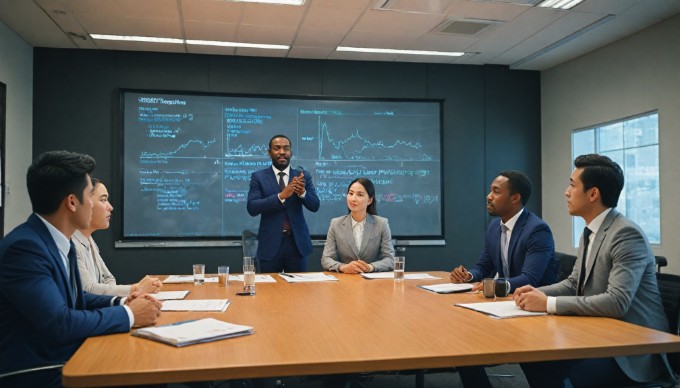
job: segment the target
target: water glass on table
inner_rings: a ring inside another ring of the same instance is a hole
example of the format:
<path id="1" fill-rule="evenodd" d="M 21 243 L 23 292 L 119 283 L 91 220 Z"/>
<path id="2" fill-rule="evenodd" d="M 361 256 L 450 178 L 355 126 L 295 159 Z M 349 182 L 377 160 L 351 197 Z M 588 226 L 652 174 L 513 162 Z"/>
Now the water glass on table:
<path id="1" fill-rule="evenodd" d="M 219 287 L 224 287 L 228 286 L 229 282 L 229 267 L 227 266 L 218 266 L 218 283 Z"/>
<path id="2" fill-rule="evenodd" d="M 405 257 L 403 256 L 396 256 L 394 260 L 394 280 L 395 282 L 399 282 L 403 281 L 404 277 L 405 265 Z"/>
<path id="3" fill-rule="evenodd" d="M 194 285 L 201 285 L 204 283 L 205 275 L 205 265 L 203 264 L 194 264 L 193 267 L 193 273 Z"/>
<path id="4" fill-rule="evenodd" d="M 243 291 L 251 294 L 255 294 L 255 257 L 251 256 L 244 256 L 243 261 L 244 290 Z"/>

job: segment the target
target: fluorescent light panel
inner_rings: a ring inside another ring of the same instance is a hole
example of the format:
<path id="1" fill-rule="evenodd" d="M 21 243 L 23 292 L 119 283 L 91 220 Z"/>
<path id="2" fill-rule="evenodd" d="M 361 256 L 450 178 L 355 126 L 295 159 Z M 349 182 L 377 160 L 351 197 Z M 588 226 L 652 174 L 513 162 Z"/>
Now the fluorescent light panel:
<path id="1" fill-rule="evenodd" d="M 188 40 L 172 38 L 150 37 L 130 36 L 112 35 L 90 34 L 91 39 L 122 41 L 151 42 L 149 43 L 166 43 L 196 45 L 201 45 L 227 47 L 237 47 L 250 48 L 269 49 L 288 50 L 291 46 L 284 45 L 262 44 L 216 41 L 194 40 Z"/>
<path id="2" fill-rule="evenodd" d="M 336 51 L 352 52 L 371 53 L 399 54 L 412 55 L 437 56 L 443 56 L 460 57 L 466 53 L 460 52 L 450 52 L 434 51 L 412 50 L 387 49 L 381 48 L 362 48 L 354 47 L 338 46 Z"/>
<path id="3" fill-rule="evenodd" d="M 112 35 L 90 34 L 91 39 L 105 40 L 126 41 L 148 42 L 155 43 L 169 43 L 180 44 L 184 43 L 184 39 L 167 38 L 153 37 L 131 36 Z"/>
<path id="4" fill-rule="evenodd" d="M 302 6 L 305 2 L 305 0 L 229 0 L 227 1 L 234 2 L 244 2 L 255 3 L 272 4 L 287 5 Z"/>
<path id="5" fill-rule="evenodd" d="M 548 8 L 565 9 L 570 9 L 579 4 L 584 0 L 546 0 L 537 5 L 540 7 Z"/>

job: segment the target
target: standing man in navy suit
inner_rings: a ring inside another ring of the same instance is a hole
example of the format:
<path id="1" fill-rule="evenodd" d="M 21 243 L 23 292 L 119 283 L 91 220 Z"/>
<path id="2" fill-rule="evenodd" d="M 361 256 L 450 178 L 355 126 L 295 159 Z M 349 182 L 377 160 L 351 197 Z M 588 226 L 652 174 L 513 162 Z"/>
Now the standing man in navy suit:
<path id="1" fill-rule="evenodd" d="M 307 257 L 312 251 L 311 237 L 302 210 L 303 206 L 314 213 L 319 210 L 320 202 L 312 182 L 312 178 L 307 171 L 291 169 L 290 164 L 292 153 L 290 140 L 284 135 L 279 134 L 270 139 L 268 153 L 272 160 L 272 167 L 257 171 L 252 174 L 248 196 L 247 209 L 251 216 L 261 215 L 258 237 L 257 264 L 259 272 L 292 272 L 307 271 Z"/>
<path id="2" fill-rule="evenodd" d="M 90 177 L 96 163 L 90 156 L 64 151 L 55 151 L 41 154 L 28 169 L 27 186 L 34 213 L 0 242 L 0 356 L 0 376 L 0 386 L 25 387 L 46 387 L 61 386 L 61 367 L 88 337 L 112 333 L 128 332 L 133 325 L 142 326 L 154 324 L 160 314 L 160 303 L 148 295 L 132 294 L 126 298 L 88 294 L 82 289 L 75 248 L 70 238 L 77 229 L 89 228 L 93 206 L 93 188 Z"/>

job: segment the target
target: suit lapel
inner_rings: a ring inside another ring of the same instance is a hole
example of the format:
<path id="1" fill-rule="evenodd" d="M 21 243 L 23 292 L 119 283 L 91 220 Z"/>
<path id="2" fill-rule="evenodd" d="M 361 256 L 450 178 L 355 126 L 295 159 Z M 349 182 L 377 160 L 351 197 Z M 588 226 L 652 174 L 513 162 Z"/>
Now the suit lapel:
<path id="1" fill-rule="evenodd" d="M 587 261 L 587 267 L 584 282 L 584 289 L 585 287 L 599 255 L 600 250 L 606 237 L 608 230 L 611 226 L 614 220 L 619 214 L 615 209 L 612 209 L 606 217 L 595 236 L 592 246 L 590 254 Z"/>
<path id="2" fill-rule="evenodd" d="M 511 234 L 511 238 L 508 245 L 508 270 L 509 276 L 513 276 L 511 271 L 513 259 L 513 254 L 516 245 L 520 237 L 528 219 L 528 211 L 525 209 L 520 216 L 515 224 Z"/>
<path id="3" fill-rule="evenodd" d="M 271 192 L 278 193 L 282 190 L 279 189 L 278 182 L 278 177 L 276 177 L 273 170 L 271 166 L 266 170 L 265 174 L 265 178 L 269 185 L 270 183 L 270 187 L 269 189 Z"/>
<path id="4" fill-rule="evenodd" d="M 364 231 L 363 229 L 361 248 L 359 251 L 359 254 L 362 254 L 366 248 L 367 244 L 370 239 L 371 234 L 372 235 L 375 224 L 375 220 L 373 216 L 369 214 L 367 214 L 364 225 Z"/>
<path id="5" fill-rule="evenodd" d="M 358 257 L 359 251 L 356 246 L 353 233 L 353 229 L 352 225 L 351 214 L 347 214 L 342 221 L 341 226 L 342 240 L 347 241 L 355 257 Z"/>
<path id="6" fill-rule="evenodd" d="M 29 222 L 36 231 L 45 244 L 53 261 L 53 265 L 57 268 L 61 278 L 64 296 L 69 303 L 69 307 L 75 307 L 75 304 L 70 287 L 69 278 L 67 272 L 56 244 L 45 224 L 34 214 L 29 217 Z"/>

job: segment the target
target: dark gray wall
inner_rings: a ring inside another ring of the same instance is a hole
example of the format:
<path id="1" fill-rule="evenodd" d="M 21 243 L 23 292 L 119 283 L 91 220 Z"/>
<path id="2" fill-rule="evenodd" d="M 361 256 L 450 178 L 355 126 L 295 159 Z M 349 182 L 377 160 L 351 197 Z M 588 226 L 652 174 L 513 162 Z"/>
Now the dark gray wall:
<path id="1" fill-rule="evenodd" d="M 540 78 L 538 72 L 512 71 L 500 66 L 470 66 L 427 64 L 303 60 L 173 54 L 47 49 L 37 48 L 34 57 L 34 119 L 33 156 L 48 150 L 65 149 L 88 153 L 97 159 L 97 176 L 107 182 L 113 206 L 119 208 L 121 195 L 119 163 L 120 145 L 120 123 L 118 109 L 118 88 L 124 88 L 219 92 L 227 93 L 346 96 L 381 98 L 431 98 L 444 100 L 443 169 L 446 246 L 407 248 L 407 270 L 449 270 L 458 264 L 473 265 L 483 245 L 483 235 L 489 219 L 485 209 L 485 198 L 489 184 L 501 169 L 518 169 L 528 173 L 536 188 L 527 208 L 540 215 Z M 114 240 L 120 233 L 119 211 L 114 210 L 112 228 L 94 234 L 108 266 L 121 283 L 134 282 L 145 274 L 189 273 L 190 263 L 206 263 L 208 272 L 216 272 L 217 264 L 226 264 L 239 271 L 241 248 L 114 249 Z M 321 246 L 310 257 L 310 270 L 320 270 Z"/>

